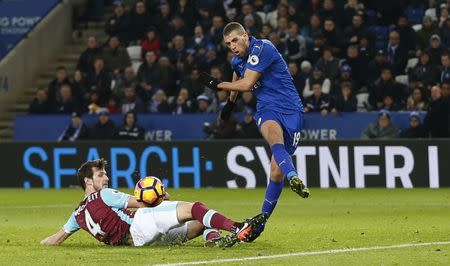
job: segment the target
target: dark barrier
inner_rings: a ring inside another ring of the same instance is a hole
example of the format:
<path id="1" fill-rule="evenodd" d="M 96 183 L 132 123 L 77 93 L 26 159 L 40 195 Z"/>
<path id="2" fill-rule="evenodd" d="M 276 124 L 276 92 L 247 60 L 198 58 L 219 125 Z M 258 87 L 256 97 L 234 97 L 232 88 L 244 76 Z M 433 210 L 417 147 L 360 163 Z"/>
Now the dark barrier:
<path id="1" fill-rule="evenodd" d="M 214 124 L 217 119 L 217 114 L 183 114 L 179 115 L 163 114 L 142 114 L 138 116 L 138 123 L 146 130 L 145 139 L 148 141 L 159 141 L 204 139 L 205 135 L 203 131 L 203 123 L 208 122 Z M 309 113 L 305 114 L 304 127 L 301 132 L 301 138 L 312 140 L 359 139 L 363 130 L 365 130 L 369 124 L 376 121 L 378 117 L 378 112 L 356 112 L 354 113 L 341 113 L 336 116 L 331 114 L 324 117 L 318 113 Z M 15 117 L 14 130 L 14 140 L 27 141 L 56 141 L 61 134 L 71 121 L 70 115 L 19 115 Z M 392 121 L 395 126 L 401 129 L 409 127 L 409 112 L 392 112 Z M 85 115 L 81 118 L 91 128 L 98 120 L 98 115 Z M 123 123 L 123 115 L 111 115 L 111 120 L 118 126 Z M 243 115 L 240 113 L 236 113 L 236 119 L 241 120 Z M 425 113 L 420 114 L 423 120 Z"/>
<path id="2" fill-rule="evenodd" d="M 87 160 L 103 157 L 109 161 L 108 171 L 112 187 L 133 187 L 136 181 L 133 177 L 134 171 L 139 171 L 141 176 L 154 175 L 160 177 L 168 187 L 227 187 L 232 188 L 241 187 L 252 188 L 266 185 L 270 162 L 270 150 L 260 141 L 237 141 L 165 142 L 129 142 L 99 143 L 89 142 L 67 143 L 10 143 L 0 144 L 0 160 L 2 164 L 2 172 L 0 186 L 59 188 L 78 184 L 75 174 L 81 163 Z M 332 187 L 346 188 L 385 187 L 391 188 L 398 187 L 429 187 L 434 188 L 450 186 L 450 140 L 394 140 L 369 142 L 359 141 L 304 141 L 295 153 L 294 160 L 301 177 L 305 178 L 308 186 L 325 188 Z"/>

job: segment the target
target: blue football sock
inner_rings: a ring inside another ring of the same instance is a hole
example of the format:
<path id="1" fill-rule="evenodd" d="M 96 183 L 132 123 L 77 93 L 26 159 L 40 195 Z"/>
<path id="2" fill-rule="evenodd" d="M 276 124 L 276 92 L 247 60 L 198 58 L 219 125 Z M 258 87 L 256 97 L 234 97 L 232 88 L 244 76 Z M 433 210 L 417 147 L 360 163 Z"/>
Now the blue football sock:
<path id="1" fill-rule="evenodd" d="M 288 154 L 283 144 L 275 144 L 270 148 L 272 148 L 272 152 L 275 160 L 278 165 L 285 176 L 290 180 L 292 176 L 297 176 L 297 172 L 295 168 L 294 167 L 291 156 Z"/>
<path id="2" fill-rule="evenodd" d="M 266 190 L 265 198 L 262 207 L 261 212 L 267 212 L 270 216 L 272 213 L 277 203 L 279 197 L 283 188 L 283 181 L 279 182 L 277 182 L 270 180 L 269 184 Z"/>

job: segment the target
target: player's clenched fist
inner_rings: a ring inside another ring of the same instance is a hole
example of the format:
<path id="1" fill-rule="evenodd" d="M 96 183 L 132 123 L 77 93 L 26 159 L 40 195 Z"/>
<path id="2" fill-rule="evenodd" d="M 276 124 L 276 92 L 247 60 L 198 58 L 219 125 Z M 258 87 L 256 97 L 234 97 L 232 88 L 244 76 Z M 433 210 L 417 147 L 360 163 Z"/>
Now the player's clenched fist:
<path id="1" fill-rule="evenodd" d="M 201 83 L 210 88 L 215 90 L 219 89 L 217 87 L 218 84 L 222 82 L 222 81 L 210 75 L 205 72 L 202 72 L 200 75 L 199 80 Z"/>
<path id="2" fill-rule="evenodd" d="M 227 121 L 230 117 L 233 110 L 236 104 L 230 100 L 228 100 L 226 104 L 224 106 L 220 113 L 220 118 L 225 121 Z"/>

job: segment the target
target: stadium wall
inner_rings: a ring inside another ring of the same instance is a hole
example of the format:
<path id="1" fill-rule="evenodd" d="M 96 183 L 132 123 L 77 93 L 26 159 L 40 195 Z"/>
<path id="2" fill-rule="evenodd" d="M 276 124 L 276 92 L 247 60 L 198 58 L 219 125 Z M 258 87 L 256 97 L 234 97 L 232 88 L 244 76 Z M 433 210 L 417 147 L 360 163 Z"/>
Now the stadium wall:
<path id="1" fill-rule="evenodd" d="M 201 188 L 208 187 L 247 188 L 263 187 L 267 184 L 270 162 L 270 151 L 263 141 L 236 140 L 234 141 L 200 141 L 192 142 L 184 141 L 162 142 L 121 142 L 31 143 L 8 143 L 0 144 L 0 159 L 2 166 L 1 187 L 25 187 L 60 188 L 78 185 L 76 170 L 84 161 L 102 157 L 109 161 L 108 171 L 112 188 L 125 187 L 132 188 L 137 180 L 136 171 L 142 176 L 153 175 L 160 177 L 167 186 L 172 188 L 187 187 Z M 341 188 L 363 188 L 370 187 L 405 188 L 426 187 L 431 188 L 450 187 L 450 165 L 447 160 L 450 156 L 450 140 L 393 140 L 389 141 L 304 141 L 294 155 L 294 163 L 299 171 L 300 176 L 304 177 L 308 186 L 326 188 L 336 187 Z"/>
<path id="2" fill-rule="evenodd" d="M 64 45 L 70 40 L 72 25 L 71 17 L 72 7 L 69 0 L 65 0 L 55 6 L 51 12 L 36 25 L 26 38 L 25 38 L 0 61 L 0 112 L 4 112 L 9 107 L 15 103 L 15 98 L 19 96 L 25 88 L 29 88 L 39 72 L 47 68 L 49 61 L 61 52 Z"/>

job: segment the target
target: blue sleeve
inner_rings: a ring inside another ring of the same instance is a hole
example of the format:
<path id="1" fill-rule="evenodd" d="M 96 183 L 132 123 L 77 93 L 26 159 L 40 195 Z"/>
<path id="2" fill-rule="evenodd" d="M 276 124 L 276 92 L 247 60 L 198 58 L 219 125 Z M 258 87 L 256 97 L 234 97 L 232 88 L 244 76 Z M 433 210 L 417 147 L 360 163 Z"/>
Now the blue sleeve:
<path id="1" fill-rule="evenodd" d="M 130 195 L 113 189 L 107 188 L 100 190 L 100 195 L 103 201 L 109 206 L 113 208 L 119 208 L 117 209 L 127 208 L 127 203 L 130 197 Z"/>
<path id="2" fill-rule="evenodd" d="M 73 233 L 80 229 L 80 227 L 75 218 L 75 216 L 73 212 L 70 217 L 66 223 L 63 227 L 63 230 L 67 233 Z"/>
<path id="3" fill-rule="evenodd" d="M 236 57 L 233 57 L 231 63 L 232 70 L 236 73 L 239 78 L 240 76 L 239 71 L 237 69 L 237 65 L 238 63 Z"/>
<path id="4" fill-rule="evenodd" d="M 265 43 L 261 41 L 255 44 L 252 49 L 251 53 L 250 53 L 247 61 L 246 68 L 260 73 L 264 72 L 274 61 L 278 52 L 273 45 L 268 44 L 270 43 Z"/>

